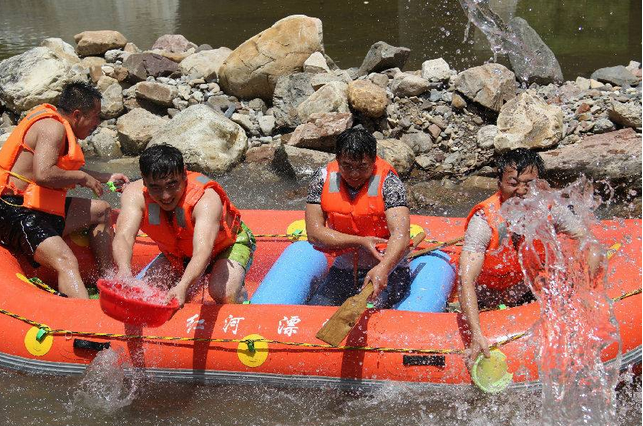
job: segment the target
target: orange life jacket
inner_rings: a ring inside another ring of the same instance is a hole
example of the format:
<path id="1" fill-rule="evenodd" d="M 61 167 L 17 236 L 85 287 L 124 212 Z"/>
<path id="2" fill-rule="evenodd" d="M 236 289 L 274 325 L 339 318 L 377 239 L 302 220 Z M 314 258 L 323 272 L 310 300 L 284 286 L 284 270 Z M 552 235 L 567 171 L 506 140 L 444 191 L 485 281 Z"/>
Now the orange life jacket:
<path id="1" fill-rule="evenodd" d="M 33 154 L 34 150 L 25 144 L 24 139 L 27 132 L 37 121 L 47 118 L 52 118 L 63 124 L 66 131 L 66 149 L 64 154 L 59 154 L 56 166 L 64 170 L 79 170 L 85 163 L 84 155 L 69 122 L 60 115 L 54 105 L 44 104 L 36 108 L 19 123 L 0 150 L 0 191 L 3 195 L 10 193 L 24 197 L 22 206 L 28 208 L 65 217 L 65 200 L 68 189 L 62 188 L 48 188 L 37 184 L 21 176 L 12 173 L 12 169 L 20 154 L 25 150 Z M 27 187 L 23 190 L 18 189 L 10 179 L 10 175 L 27 182 Z"/>
<path id="2" fill-rule="evenodd" d="M 497 192 L 486 200 L 475 206 L 469 214 L 466 220 L 465 229 L 472 217 L 477 211 L 482 210 L 489 225 L 492 231 L 491 241 L 485 253 L 484 263 L 480 274 L 477 280 L 477 285 L 483 285 L 491 289 L 498 290 L 502 290 L 517 284 L 523 280 L 523 274 L 520 266 L 518 253 L 512 241 L 506 225 L 505 221 L 500 214 L 501 200 L 500 192 Z"/>
<path id="3" fill-rule="evenodd" d="M 326 216 L 327 223 L 330 228 L 343 233 L 362 236 L 374 236 L 387 239 L 391 236 L 386 221 L 384 200 L 382 190 L 387 175 L 391 171 L 397 174 L 393 167 L 388 163 L 377 156 L 374 169 L 368 182 L 361 188 L 353 199 L 349 196 L 347 185 L 341 178 L 338 162 L 335 160 L 327 165 L 327 177 L 321 194 L 321 207 Z"/>
<path id="4" fill-rule="evenodd" d="M 144 188 L 145 208 L 141 226 L 141 230 L 157 243 L 161 251 L 176 268 L 183 268 L 183 259 L 192 257 L 193 251 L 194 221 L 192 215 L 193 209 L 208 188 L 212 188 L 221 198 L 223 208 L 219 231 L 214 244 L 212 252 L 213 257 L 235 243 L 241 220 L 239 211 L 230 201 L 228 196 L 218 183 L 206 176 L 196 172 L 188 172 L 185 192 L 173 212 L 171 222 L 168 217 L 168 213 L 152 200 L 146 188 Z"/>

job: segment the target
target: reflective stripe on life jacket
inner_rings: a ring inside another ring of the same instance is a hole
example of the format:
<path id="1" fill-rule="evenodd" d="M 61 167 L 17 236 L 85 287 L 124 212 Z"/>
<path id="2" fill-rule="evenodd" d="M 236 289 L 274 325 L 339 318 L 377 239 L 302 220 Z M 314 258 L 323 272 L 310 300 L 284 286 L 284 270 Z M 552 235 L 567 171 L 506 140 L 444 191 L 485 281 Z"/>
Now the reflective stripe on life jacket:
<path id="1" fill-rule="evenodd" d="M 69 122 L 60 115 L 54 106 L 47 104 L 43 104 L 33 110 L 19 123 L 0 150 L 0 193 L 20 195 L 24 196 L 23 207 L 65 217 L 65 201 L 67 189 L 61 188 L 47 188 L 16 174 L 12 174 L 12 169 L 23 150 L 33 153 L 33 149 L 26 145 L 24 139 L 28 131 L 37 121 L 47 118 L 52 118 L 63 124 L 66 132 L 66 150 L 64 154 L 59 154 L 56 166 L 64 170 L 79 170 L 85 163 L 84 155 Z M 18 189 L 10 180 L 11 175 L 29 183 L 24 190 Z"/>
<path id="2" fill-rule="evenodd" d="M 350 197 L 347 186 L 341 177 L 337 160 L 327 164 L 327 177 L 321 194 L 321 207 L 326 216 L 327 223 L 330 228 L 343 233 L 362 236 L 374 236 L 388 239 L 390 235 L 386 220 L 384 200 L 382 190 L 386 177 L 391 171 L 397 174 L 392 166 L 380 158 L 376 157 L 375 166 L 372 174 L 368 181 L 358 192 L 354 198 Z"/>
<path id="3" fill-rule="evenodd" d="M 482 285 L 495 290 L 502 290 L 517 284 L 524 280 L 519 261 L 518 253 L 513 244 L 505 221 L 500 214 L 501 200 L 500 191 L 496 193 L 484 201 L 475 206 L 466 218 L 465 230 L 476 211 L 482 210 L 492 232 L 491 241 L 485 253 L 484 263 L 481 272 L 477 279 L 477 285 Z"/>
<path id="4" fill-rule="evenodd" d="M 172 263 L 175 267 L 182 268 L 183 259 L 192 257 L 193 251 L 194 223 L 192 215 L 194 208 L 203 195 L 206 189 L 211 188 L 219 195 L 223 206 L 222 216 L 220 222 L 219 232 L 214 243 L 212 253 L 213 257 L 235 243 L 237 234 L 240 224 L 240 212 L 230 201 L 226 193 L 218 183 L 208 177 L 196 172 L 187 172 L 187 180 L 184 194 L 174 210 L 170 220 L 168 212 L 164 211 L 150 196 L 146 188 L 144 188 L 145 208 L 141 226 L 141 230 L 157 243 L 161 251 Z"/>

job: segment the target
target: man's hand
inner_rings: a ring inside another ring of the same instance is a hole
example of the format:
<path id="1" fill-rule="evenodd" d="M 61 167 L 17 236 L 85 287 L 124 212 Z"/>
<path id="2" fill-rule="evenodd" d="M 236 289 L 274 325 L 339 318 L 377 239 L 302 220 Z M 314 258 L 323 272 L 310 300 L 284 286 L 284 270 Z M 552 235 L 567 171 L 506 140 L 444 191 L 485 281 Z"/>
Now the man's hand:
<path id="1" fill-rule="evenodd" d="M 170 303 L 172 299 L 176 299 L 177 300 L 179 304 L 179 308 L 183 308 L 185 302 L 187 290 L 177 285 L 170 290 L 167 295 L 166 302 Z"/>
<path id="2" fill-rule="evenodd" d="M 93 191 L 96 196 L 99 197 L 103 194 L 103 188 L 101 182 L 96 179 L 90 175 L 86 173 L 85 174 L 84 179 L 81 184 L 81 186 L 85 187 Z"/>
<path id="3" fill-rule="evenodd" d="M 112 182 L 117 192 L 122 192 L 124 186 L 130 182 L 129 178 L 125 175 L 121 173 L 115 173 L 111 174 L 107 182 L 107 183 Z"/>
<path id="4" fill-rule="evenodd" d="M 486 358 L 490 358 L 490 353 L 489 344 L 488 340 L 481 334 L 476 333 L 472 337 L 471 344 L 468 351 L 469 353 L 465 361 L 468 369 L 471 370 L 475 361 L 480 353 L 482 352 Z"/>
<path id="5" fill-rule="evenodd" d="M 132 279 L 133 277 L 131 270 L 127 269 L 119 269 L 116 275 L 116 279 L 119 280 L 124 281 Z"/>
<path id="6" fill-rule="evenodd" d="M 386 243 L 388 240 L 379 237 L 365 236 L 367 237 L 362 237 L 361 242 L 362 247 L 372 255 L 376 259 L 381 262 L 383 255 L 377 248 L 378 244 Z"/>
<path id="7" fill-rule="evenodd" d="M 366 286 L 369 281 L 373 283 L 374 291 L 372 295 L 369 299 L 372 301 L 376 299 L 383 289 L 387 287 L 388 281 L 388 276 L 389 272 L 387 268 L 381 264 L 379 264 L 372 268 L 367 274 L 362 285 Z"/>

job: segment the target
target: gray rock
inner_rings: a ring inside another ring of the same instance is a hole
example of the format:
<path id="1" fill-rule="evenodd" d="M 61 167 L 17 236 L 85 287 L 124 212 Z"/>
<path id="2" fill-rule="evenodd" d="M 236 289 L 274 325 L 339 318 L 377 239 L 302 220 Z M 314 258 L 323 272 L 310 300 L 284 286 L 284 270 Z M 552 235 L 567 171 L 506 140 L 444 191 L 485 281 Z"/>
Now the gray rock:
<path id="1" fill-rule="evenodd" d="M 258 120 L 259 126 L 261 130 L 261 133 L 267 136 L 271 135 L 274 130 L 276 121 L 274 117 L 275 116 L 268 115 L 264 115 L 258 118 Z"/>
<path id="2" fill-rule="evenodd" d="M 56 56 L 62 59 L 71 63 L 79 63 L 80 60 L 76 53 L 74 48 L 69 44 L 65 42 L 59 38 L 46 38 L 39 46 L 46 47 L 55 53 Z"/>
<path id="3" fill-rule="evenodd" d="M 122 153 L 118 141 L 118 135 L 116 131 L 112 129 L 104 127 L 102 127 L 91 136 L 91 143 L 93 146 L 95 154 L 99 157 L 108 159 L 122 157 Z"/>
<path id="4" fill-rule="evenodd" d="M 495 139 L 498 133 L 498 127 L 494 125 L 487 125 L 479 129 L 476 137 L 478 146 L 482 148 L 487 149 L 493 147 Z"/>
<path id="5" fill-rule="evenodd" d="M 430 86 L 429 82 L 425 79 L 421 77 L 406 73 L 400 73 L 394 78 L 390 84 L 391 90 L 395 96 L 404 97 L 417 96 L 429 90 Z"/>
<path id="6" fill-rule="evenodd" d="M 241 160 L 247 148 L 247 136 L 240 126 L 205 105 L 194 105 L 180 112 L 156 134 L 148 144 L 150 146 L 167 143 L 178 148 L 183 154 L 188 168 L 206 173 L 224 173 Z"/>
<path id="7" fill-rule="evenodd" d="M 192 54 L 180 62 L 179 69 L 183 75 L 202 78 L 206 81 L 212 81 L 218 78 L 221 67 L 232 51 L 232 50 L 226 47 L 222 47 L 217 49 L 206 50 Z"/>
<path id="8" fill-rule="evenodd" d="M 516 83 L 514 73 L 509 70 L 505 67 L 499 64 L 490 63 L 480 66 L 471 68 L 460 73 L 456 77 L 454 83 L 456 91 L 457 90 L 466 97 L 486 107 L 495 111 L 500 111 L 503 104 L 516 96 Z"/>
<path id="9" fill-rule="evenodd" d="M 598 134 L 603 133 L 610 132 L 616 129 L 615 128 L 615 127 L 611 120 L 610 120 L 606 118 L 598 118 L 595 123 L 593 131 Z"/>
<path id="10" fill-rule="evenodd" d="M 313 74 L 307 73 L 297 73 L 280 77 L 277 81 L 274 92 L 273 103 L 273 113 L 276 120 L 276 124 L 278 128 L 294 128 L 302 123 L 297 114 L 297 107 L 305 100 L 315 92 L 311 84 Z"/>
<path id="11" fill-rule="evenodd" d="M 428 60 L 422 63 L 422 78 L 423 78 L 429 81 L 440 81 L 445 82 L 449 80 L 451 76 L 455 74 L 455 72 L 451 70 L 447 62 L 442 58 L 437 58 L 439 59 Z"/>
<path id="12" fill-rule="evenodd" d="M 619 65 L 620 66 L 609 67 L 598 69 L 591 75 L 591 79 L 606 83 L 610 83 L 618 86 L 631 85 L 636 85 L 640 80 L 631 73 L 626 67 Z"/>
<path id="13" fill-rule="evenodd" d="M 372 72 L 376 72 L 391 68 L 403 68 L 410 54 L 410 49 L 403 47 L 394 47 L 382 41 L 379 41 L 372 45 L 358 71 L 358 75 L 361 76 L 366 75 Z"/>
<path id="14" fill-rule="evenodd" d="M 313 113 L 310 117 L 308 122 L 297 127 L 288 142 L 289 145 L 296 146 L 300 148 L 306 148 L 330 152 L 334 152 L 336 139 L 339 134 L 352 126 L 353 121 L 352 114 L 348 113 Z"/>
<path id="15" fill-rule="evenodd" d="M 324 55 L 320 52 L 315 52 L 307 58 L 303 65 L 303 71 L 306 72 L 315 74 L 322 73 L 331 73 L 327 63 Z"/>
<path id="16" fill-rule="evenodd" d="M 243 128 L 249 133 L 254 136 L 258 136 L 260 132 L 259 123 L 253 119 L 250 115 L 244 114 L 234 113 L 231 117 L 232 121 L 238 124 Z"/>
<path id="17" fill-rule="evenodd" d="M 106 119 L 116 118 L 124 112 L 124 106 L 121 86 L 113 79 L 114 83 L 109 85 L 105 90 L 101 90 L 102 95 L 101 108 L 101 118 Z"/>
<path id="18" fill-rule="evenodd" d="M 430 135 L 426 133 L 422 132 L 405 133 L 401 138 L 401 142 L 402 142 L 411 148 L 412 152 L 416 155 L 420 155 L 429 152 L 433 147 L 432 139 Z"/>
<path id="19" fill-rule="evenodd" d="M 545 84 L 552 82 L 563 82 L 563 75 L 560 66 L 554 54 L 551 50 L 542 40 L 533 28 L 523 19 L 519 17 L 515 17 L 510 21 L 509 25 L 520 42 L 520 50 L 508 49 L 508 54 L 512 67 L 516 74 L 524 81 Z"/>
<path id="20" fill-rule="evenodd" d="M 611 107 L 608 111 L 609 119 L 613 122 L 626 127 L 641 128 L 642 124 L 641 115 L 641 102 L 630 102 L 624 103 L 614 101 L 616 102 L 612 102 Z"/>
<path id="21" fill-rule="evenodd" d="M 327 166 L 326 165 L 331 161 L 335 159 L 335 155 L 330 153 L 301 148 L 289 145 L 284 145 L 284 149 L 288 157 L 288 161 L 299 179 L 311 176 L 318 168 Z"/>
<path id="22" fill-rule="evenodd" d="M 177 34 L 168 34 L 161 36 L 156 40 L 151 49 L 152 50 L 158 49 L 174 53 L 182 53 L 187 51 L 192 48 L 196 49 L 197 45 L 193 43 L 186 39 L 183 35 Z"/>
<path id="23" fill-rule="evenodd" d="M 347 96 L 347 84 L 340 82 L 332 82 L 325 85 L 298 105 L 296 109 L 300 122 L 307 122 L 313 113 L 349 112 Z"/>
<path id="24" fill-rule="evenodd" d="M 127 155 L 139 155 L 145 148 L 154 135 L 166 124 L 166 120 L 149 112 L 142 108 L 135 108 L 126 114 L 118 118 L 117 123 L 118 139 L 123 153 Z"/>

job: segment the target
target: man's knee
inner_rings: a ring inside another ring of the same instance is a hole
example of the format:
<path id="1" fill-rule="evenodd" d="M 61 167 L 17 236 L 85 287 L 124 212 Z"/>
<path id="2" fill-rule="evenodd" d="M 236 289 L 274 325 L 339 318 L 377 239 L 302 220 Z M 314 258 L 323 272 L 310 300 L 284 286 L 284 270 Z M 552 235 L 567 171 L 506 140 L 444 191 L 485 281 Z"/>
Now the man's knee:
<path id="1" fill-rule="evenodd" d="M 78 270 L 79 267 L 77 258 L 72 251 L 62 239 L 58 237 L 53 237 L 42 242 L 38 247 L 34 255 L 34 258 L 37 262 L 52 268 L 58 272 L 70 270 Z"/>
<path id="2" fill-rule="evenodd" d="M 109 203 L 105 201 L 101 200 L 92 200 L 92 207 L 91 205 L 92 213 L 92 217 L 94 224 L 111 224 L 111 207 Z"/>

